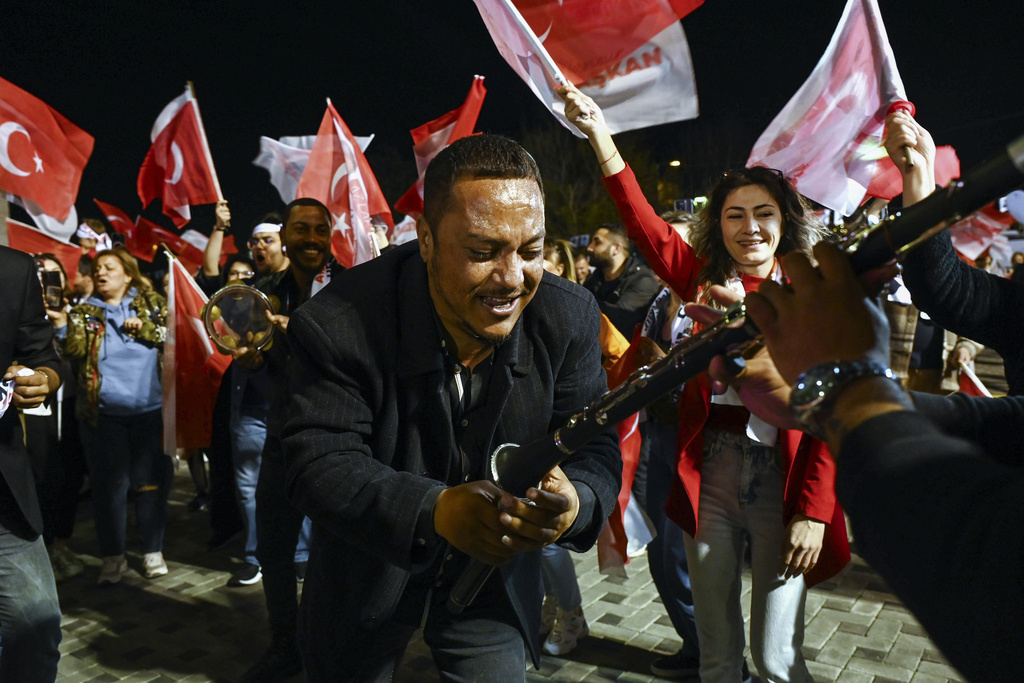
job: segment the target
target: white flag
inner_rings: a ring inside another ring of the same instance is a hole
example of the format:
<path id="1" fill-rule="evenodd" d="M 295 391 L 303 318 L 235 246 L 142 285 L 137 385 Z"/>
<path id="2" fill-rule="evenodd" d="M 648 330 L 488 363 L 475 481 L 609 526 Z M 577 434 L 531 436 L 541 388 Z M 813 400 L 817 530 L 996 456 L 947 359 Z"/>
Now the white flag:
<path id="1" fill-rule="evenodd" d="M 689 48 L 681 25 L 677 20 L 624 58 L 584 81 L 575 85 L 598 104 L 612 133 L 694 118 L 698 115 L 696 88 Z M 551 81 L 536 46 L 526 37 L 508 6 L 501 0 L 474 0 L 497 48 L 506 61 L 526 83 L 542 103 L 574 134 L 582 136 L 564 117 L 564 104 L 555 92 L 558 84 Z"/>
<path id="2" fill-rule="evenodd" d="M 317 139 L 315 134 L 305 136 L 285 136 L 277 140 L 264 136 L 260 136 L 260 153 L 252 163 L 257 166 L 266 169 L 270 175 L 270 182 L 278 191 L 283 201 L 287 204 L 296 198 L 298 184 L 309 158 L 313 145 Z M 365 152 L 374 136 L 354 136 L 361 150 Z"/>
<path id="3" fill-rule="evenodd" d="M 61 221 L 44 213 L 42 208 L 34 201 L 8 193 L 7 200 L 24 208 L 40 231 L 53 238 L 63 242 L 68 242 L 75 233 L 79 225 L 76 208 L 73 203 L 66 219 Z"/>

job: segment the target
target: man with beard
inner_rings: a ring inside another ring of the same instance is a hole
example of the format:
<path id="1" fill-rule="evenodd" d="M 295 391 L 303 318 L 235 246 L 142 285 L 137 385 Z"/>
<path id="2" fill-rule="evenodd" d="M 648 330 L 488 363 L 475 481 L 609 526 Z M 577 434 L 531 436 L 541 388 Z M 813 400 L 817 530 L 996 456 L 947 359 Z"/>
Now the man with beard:
<path id="1" fill-rule="evenodd" d="M 424 179 L 424 212 L 417 222 L 418 239 L 341 276 L 293 317 L 289 327 L 291 400 L 285 433 L 290 498 L 314 520 L 314 539 L 300 613 L 300 642 L 308 681 L 391 681 L 410 637 L 420 626 L 444 680 L 524 681 L 527 651 L 538 665 L 541 594 L 539 548 L 554 541 L 579 552 L 593 545 L 616 500 L 621 468 L 615 433 L 610 426 L 548 474 L 521 500 L 503 492 L 486 478 L 490 452 L 501 443 L 527 443 L 554 430 L 602 393 L 605 386 L 598 340 L 599 311 L 592 297 L 573 284 L 543 271 L 544 203 L 539 171 L 532 157 L 514 141 L 487 134 L 459 139 L 432 159 Z M 456 615 L 445 609 L 452 587 L 472 557 L 499 567 L 472 604 Z"/>
<path id="2" fill-rule="evenodd" d="M 279 235 L 290 260 L 289 268 L 263 278 L 256 286 L 270 298 L 275 311 L 270 317 L 276 328 L 272 342 L 262 350 L 239 348 L 233 355 L 238 363 L 251 371 L 266 367 L 269 405 L 266 439 L 261 457 L 256 494 L 257 557 L 260 565 L 272 636 L 271 647 L 242 678 L 247 683 L 281 680 L 300 671 L 302 667 L 296 640 L 297 582 L 304 574 L 308 543 L 308 523 L 304 524 L 304 515 L 288 502 L 284 486 L 285 470 L 280 438 L 289 397 L 286 370 L 290 354 L 286 333 L 290 318 L 297 308 L 322 289 L 332 277 L 344 269 L 330 257 L 332 218 L 327 208 L 315 199 L 301 198 L 289 203 L 284 213 L 286 219 Z M 273 254 L 268 241 L 252 249 L 266 263 Z"/>
<path id="3" fill-rule="evenodd" d="M 631 339 L 636 325 L 642 322 L 651 303 L 661 288 L 649 267 L 640 263 L 632 253 L 632 244 L 627 235 L 625 227 L 617 223 L 605 223 L 594 232 L 587 248 L 591 262 L 596 268 L 583 285 L 594 294 L 602 313 L 606 315 L 615 327 L 627 340 Z"/>

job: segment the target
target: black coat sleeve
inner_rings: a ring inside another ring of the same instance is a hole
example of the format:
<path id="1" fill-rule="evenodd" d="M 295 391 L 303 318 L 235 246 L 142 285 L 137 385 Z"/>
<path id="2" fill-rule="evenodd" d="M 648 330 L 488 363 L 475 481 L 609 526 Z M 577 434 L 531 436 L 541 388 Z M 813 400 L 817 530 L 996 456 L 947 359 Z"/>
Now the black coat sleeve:
<path id="1" fill-rule="evenodd" d="M 969 680 L 988 681 L 1017 680 L 1015 663 L 1024 646 L 1024 503 L 1024 471 L 1003 465 L 975 443 L 945 434 L 930 417 L 918 412 L 896 412 L 870 419 L 851 431 L 843 441 L 838 464 L 837 493 L 848 514 L 860 553 L 883 577 L 917 617 L 946 656 Z M 1015 451 L 1020 456 L 1019 434 L 1024 417 L 1020 402 L 1006 402 L 960 413 L 959 433 L 972 434 L 985 429 L 985 412 L 989 407 L 997 416 L 994 421 L 1014 419 L 1018 424 Z M 951 428 L 947 404 L 944 425 Z"/>

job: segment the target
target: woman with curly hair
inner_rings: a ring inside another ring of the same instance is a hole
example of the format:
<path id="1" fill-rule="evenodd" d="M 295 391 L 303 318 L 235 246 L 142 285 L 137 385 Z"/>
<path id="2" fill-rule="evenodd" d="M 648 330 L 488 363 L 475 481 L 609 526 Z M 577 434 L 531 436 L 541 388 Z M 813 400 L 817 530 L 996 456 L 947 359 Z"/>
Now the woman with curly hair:
<path id="1" fill-rule="evenodd" d="M 806 587 L 836 574 L 849 559 L 844 520 L 834 492 L 835 466 L 823 443 L 794 430 L 779 430 L 751 415 L 733 389 L 714 397 L 706 373 L 687 382 L 680 395 L 677 471 L 665 512 L 684 529 L 699 643 L 699 674 L 704 683 L 740 683 L 744 676 L 744 630 L 740 599 L 745 539 L 749 538 L 751 554 L 751 653 L 760 675 L 768 681 L 811 681 L 802 653 Z M 766 277 L 780 282 L 784 276 L 777 257 L 795 249 L 809 254 L 811 246 L 828 234 L 781 172 L 760 166 L 728 172 L 709 190 L 709 201 L 686 243 L 646 202 L 632 173 L 619 154 L 598 106 L 575 88 L 562 89 L 567 118 L 588 138 L 601 166 L 604 182 L 630 235 L 654 271 L 686 301 L 707 302 L 711 285 L 724 285 L 740 296 L 756 288 Z"/>
<path id="2" fill-rule="evenodd" d="M 125 557 L 126 513 L 129 485 L 133 492 L 137 523 L 143 551 L 143 570 L 148 579 L 168 573 L 162 550 L 172 472 L 171 460 L 162 452 L 162 393 L 160 375 L 162 349 L 166 331 L 166 302 L 140 273 L 136 260 L 122 248 L 100 251 L 92 262 L 93 296 L 70 310 L 66 327 L 56 329 L 57 336 L 64 339 L 65 354 L 76 361 L 79 392 L 77 407 L 81 439 L 89 469 L 98 540 L 103 561 L 98 583 L 118 583 L 128 567 Z"/>

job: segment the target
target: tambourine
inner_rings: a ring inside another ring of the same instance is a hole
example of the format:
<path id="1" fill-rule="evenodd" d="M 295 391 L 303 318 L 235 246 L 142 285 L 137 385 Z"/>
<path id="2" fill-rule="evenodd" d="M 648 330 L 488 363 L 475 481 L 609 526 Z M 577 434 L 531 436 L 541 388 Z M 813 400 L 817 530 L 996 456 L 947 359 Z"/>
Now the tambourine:
<path id="1" fill-rule="evenodd" d="M 270 300 L 262 291 L 247 285 L 235 283 L 218 290 L 203 309 L 202 318 L 207 333 L 214 344 L 222 351 L 229 354 L 240 347 L 246 347 L 260 349 L 266 347 L 273 338 L 274 325 L 266 315 L 275 313 Z"/>

